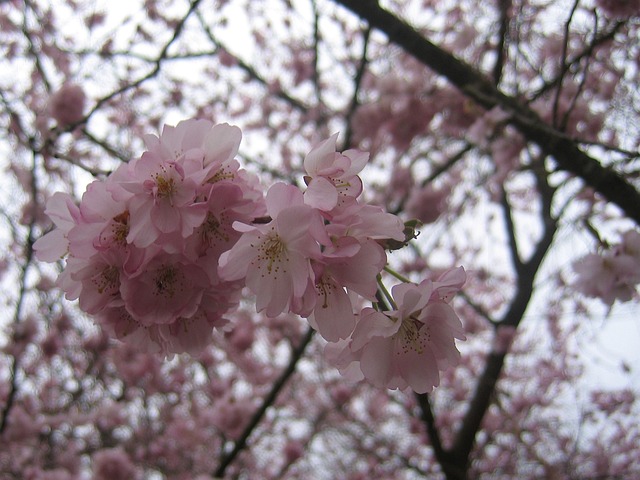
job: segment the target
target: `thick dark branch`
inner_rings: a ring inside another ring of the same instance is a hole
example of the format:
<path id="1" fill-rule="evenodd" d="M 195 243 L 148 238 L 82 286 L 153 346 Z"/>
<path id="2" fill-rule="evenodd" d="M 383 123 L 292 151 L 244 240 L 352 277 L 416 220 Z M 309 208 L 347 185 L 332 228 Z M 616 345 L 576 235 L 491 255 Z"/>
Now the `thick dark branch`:
<path id="1" fill-rule="evenodd" d="M 542 202 L 543 235 L 536 246 L 535 250 L 530 259 L 522 264 L 517 273 L 516 293 L 508 310 L 503 317 L 496 325 L 505 325 L 517 328 L 521 321 L 532 297 L 535 277 L 547 252 L 551 246 L 555 234 L 557 230 L 557 225 L 551 214 L 551 207 L 554 190 L 547 182 L 547 176 L 540 165 L 540 170 L 535 171 Z M 479 380 L 471 402 L 463 420 L 462 426 L 457 435 L 451 452 L 458 461 L 468 462 L 475 442 L 475 438 L 481 426 L 482 421 L 492 400 L 496 385 L 503 367 L 506 354 L 502 352 L 491 352 L 488 356 L 484 370 Z"/>
<path id="2" fill-rule="evenodd" d="M 390 40 L 400 46 L 409 54 L 436 72 L 445 77 L 464 94 L 488 110 L 498 106 L 511 114 L 509 122 L 530 141 L 536 143 L 545 154 L 553 156 L 561 169 L 568 171 L 581 178 L 591 187 L 611 202 L 619 206 L 628 217 L 640 225 L 640 193 L 620 175 L 611 169 L 603 167 L 598 160 L 594 159 L 579 148 L 575 141 L 542 120 L 539 115 L 520 100 L 504 94 L 495 87 L 492 81 L 477 70 L 429 41 L 413 28 L 389 12 L 379 7 L 375 0 L 335 0 L 363 18 L 372 26 L 384 32 Z"/>
<path id="3" fill-rule="evenodd" d="M 508 46 L 508 32 L 510 19 L 509 14 L 511 6 L 511 0 L 498 0 L 498 5 L 500 12 L 500 26 L 498 36 L 498 44 L 496 47 L 496 61 L 493 70 L 493 77 L 495 85 L 499 85 L 501 79 L 507 52 L 506 50 Z"/>
<path id="4" fill-rule="evenodd" d="M 451 453 L 444 449 L 440 437 L 439 433 L 435 424 L 435 419 L 429 399 L 428 394 L 416 394 L 416 398 L 420 407 L 422 415 L 421 416 L 426 428 L 435 456 L 445 475 L 448 480 L 461 479 L 465 479 L 465 469 L 463 465 L 458 463 Z"/>
<path id="5" fill-rule="evenodd" d="M 242 450 L 246 448 L 248 439 L 262 419 L 269 407 L 273 405 L 279 393 L 295 371 L 297 365 L 313 336 L 314 332 L 310 327 L 306 334 L 297 348 L 293 351 L 288 365 L 279 378 L 274 383 L 270 391 L 264 399 L 260 408 L 256 411 L 243 432 L 234 445 L 233 449 L 227 455 L 223 457 L 219 466 L 214 476 L 217 478 L 223 478 L 226 470 Z"/>

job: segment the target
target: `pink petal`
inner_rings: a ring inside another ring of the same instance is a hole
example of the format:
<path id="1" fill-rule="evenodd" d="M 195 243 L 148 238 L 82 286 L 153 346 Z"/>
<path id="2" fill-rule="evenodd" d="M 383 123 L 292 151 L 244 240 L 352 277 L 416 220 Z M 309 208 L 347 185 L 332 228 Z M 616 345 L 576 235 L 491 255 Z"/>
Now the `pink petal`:
<path id="1" fill-rule="evenodd" d="M 334 282 L 328 281 L 320 286 L 321 291 L 313 313 L 314 318 L 319 332 L 327 341 L 334 342 L 340 339 L 346 339 L 353 331 L 355 324 L 355 317 L 353 313 L 353 308 L 350 299 L 344 290 Z"/>
<path id="2" fill-rule="evenodd" d="M 206 155 L 204 162 L 204 166 L 217 162 L 222 163 L 233 158 L 237 154 L 242 136 L 241 130 L 237 127 L 225 123 L 214 126 L 206 137 L 203 145 Z"/>
<path id="3" fill-rule="evenodd" d="M 395 360 L 401 375 L 415 392 L 420 393 L 426 393 L 431 391 L 433 387 L 439 385 L 439 372 L 437 362 L 430 349 L 426 348 L 420 353 L 412 349 L 395 356 Z"/>
<path id="4" fill-rule="evenodd" d="M 275 219 L 279 214 L 283 210 L 290 207 L 303 204 L 303 195 L 299 188 L 280 182 L 279 182 L 272 185 L 267 192 L 265 199 L 268 214 Z"/>
<path id="5" fill-rule="evenodd" d="M 338 133 L 336 133 L 316 146 L 307 154 L 303 162 L 305 170 L 309 175 L 313 177 L 317 176 L 319 171 L 329 166 L 333 163 L 333 155 L 336 150 L 336 144 Z"/>
<path id="6" fill-rule="evenodd" d="M 328 212 L 335 208 L 338 202 L 338 192 L 332 182 L 323 177 L 314 177 L 311 181 L 307 189 L 304 193 L 304 200 L 307 205 Z"/>

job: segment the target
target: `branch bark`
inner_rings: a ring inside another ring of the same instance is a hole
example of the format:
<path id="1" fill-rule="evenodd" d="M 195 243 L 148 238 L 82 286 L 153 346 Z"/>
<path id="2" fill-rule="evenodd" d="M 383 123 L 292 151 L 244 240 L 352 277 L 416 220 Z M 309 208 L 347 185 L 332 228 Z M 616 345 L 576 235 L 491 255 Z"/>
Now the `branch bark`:
<path id="1" fill-rule="evenodd" d="M 464 94 L 488 110 L 498 106 L 510 114 L 509 122 L 528 140 L 536 144 L 545 154 L 553 157 L 560 168 L 580 177 L 585 183 L 609 201 L 615 204 L 630 218 L 640 225 L 640 192 L 615 171 L 605 167 L 596 159 L 584 152 L 573 139 L 548 124 L 523 101 L 503 93 L 481 72 L 429 41 L 411 26 L 379 6 L 376 0 L 334 0 L 339 4 L 343 5 L 364 20 L 371 26 L 385 33 L 390 41 L 396 44 L 423 64 L 444 77 Z"/>

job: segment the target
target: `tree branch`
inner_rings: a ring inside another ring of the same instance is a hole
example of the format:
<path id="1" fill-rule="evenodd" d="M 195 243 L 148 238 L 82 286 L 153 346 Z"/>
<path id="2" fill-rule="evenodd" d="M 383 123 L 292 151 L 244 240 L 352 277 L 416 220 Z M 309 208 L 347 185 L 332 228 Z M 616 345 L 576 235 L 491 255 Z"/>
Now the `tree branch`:
<path id="1" fill-rule="evenodd" d="M 342 150 L 348 149 L 352 147 L 351 143 L 352 143 L 353 130 L 352 119 L 359 105 L 358 98 L 362 81 L 367 65 L 367 54 L 371 30 L 369 27 L 364 31 L 363 40 L 363 45 L 361 57 L 354 81 L 354 90 L 349 108 L 345 117 L 346 123 L 346 128 L 345 137 Z"/>
<path id="2" fill-rule="evenodd" d="M 227 468 L 247 445 L 248 438 L 255 429 L 265 414 L 268 408 L 273 405 L 279 393 L 295 371 L 298 362 L 313 337 L 314 330 L 309 328 L 298 347 L 293 351 L 288 365 L 279 378 L 274 383 L 270 391 L 264 399 L 260 408 L 256 411 L 243 432 L 235 443 L 233 448 L 228 455 L 224 456 L 221 461 L 219 466 L 214 475 L 217 478 L 222 478 Z"/>
<path id="3" fill-rule="evenodd" d="M 499 85 L 502 75 L 505 60 L 508 41 L 508 32 L 510 19 L 509 15 L 509 11 L 511 7 L 511 0 L 498 0 L 498 5 L 500 12 L 500 25 L 498 37 L 498 44 L 496 47 L 496 61 L 493 70 L 493 77 L 495 85 Z"/>
<path id="4" fill-rule="evenodd" d="M 511 114 L 509 122 L 530 141 L 536 143 L 545 154 L 554 157 L 560 168 L 582 178 L 585 182 L 609 201 L 619 206 L 628 217 L 640 225 L 640 192 L 619 174 L 613 170 L 602 166 L 600 162 L 580 149 L 575 141 L 543 121 L 539 115 L 520 100 L 503 93 L 496 88 L 493 82 L 476 69 L 429 41 L 408 24 L 382 8 L 373 0 L 335 0 L 387 35 L 390 41 L 400 46 L 409 54 L 439 74 L 445 77 L 464 94 L 488 110 L 498 106 Z"/>
<path id="5" fill-rule="evenodd" d="M 421 409 L 422 419 L 425 424 L 427 431 L 435 456 L 447 479 L 452 480 L 465 478 L 465 467 L 457 461 L 451 453 L 443 448 L 439 433 L 435 424 L 435 418 L 429 400 L 428 394 L 416 394 L 416 398 Z"/>
<path id="6" fill-rule="evenodd" d="M 542 207 L 543 234 L 528 262 L 523 262 L 520 269 L 516 270 L 517 282 L 517 291 L 508 310 L 500 321 L 496 323 L 496 327 L 503 325 L 518 327 L 530 302 L 533 293 L 535 276 L 539 269 L 546 254 L 551 246 L 557 229 L 557 225 L 551 214 L 551 207 L 554 190 L 547 182 L 547 177 L 541 166 L 535 173 L 541 195 Z M 487 359 L 484 370 L 478 382 L 472 399 L 463 420 L 461 429 L 457 434 L 451 451 L 457 461 L 468 464 L 475 440 L 485 414 L 492 400 L 494 392 L 504 364 L 506 353 L 502 352 L 490 352 Z"/>

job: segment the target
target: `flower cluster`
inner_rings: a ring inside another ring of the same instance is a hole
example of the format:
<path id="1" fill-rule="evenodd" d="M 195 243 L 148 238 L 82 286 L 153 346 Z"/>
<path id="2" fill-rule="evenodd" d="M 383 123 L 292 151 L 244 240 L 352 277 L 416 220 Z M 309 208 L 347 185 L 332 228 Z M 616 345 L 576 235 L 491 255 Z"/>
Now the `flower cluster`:
<path id="1" fill-rule="evenodd" d="M 382 311 L 369 307 L 363 309 L 356 327 L 349 340 L 327 345 L 327 354 L 343 374 L 354 379 L 367 378 L 373 385 L 403 389 L 410 387 L 418 393 L 426 393 L 439 384 L 439 372 L 458 364 L 460 358 L 454 339 L 465 340 L 462 324 L 449 304 L 453 295 L 460 290 L 466 279 L 464 269 L 460 267 L 444 272 L 437 281 L 425 280 L 419 284 L 403 283 L 394 286 L 392 290 L 393 309 Z"/>
<path id="2" fill-rule="evenodd" d="M 67 194 L 55 193 L 44 210 L 58 227 L 37 241 L 34 247 L 40 260 L 55 261 L 68 253 L 66 268 L 58 280 L 69 300 L 78 299 L 82 310 L 94 316 L 99 323 L 118 338 L 152 351 L 163 353 L 197 352 L 210 341 L 212 328 L 226 324 L 224 316 L 239 300 L 242 283 L 220 279 L 217 270 L 218 257 L 236 242 L 241 234 L 231 227 L 235 221 L 248 222 L 264 213 L 264 201 L 256 179 L 241 169 L 235 158 L 241 138 L 240 129 L 225 124 L 215 125 L 205 120 L 192 120 L 164 129 L 160 137 L 148 136 L 145 140 L 148 149 L 142 156 L 122 165 L 105 180 L 90 183 L 78 208 Z"/>
<path id="3" fill-rule="evenodd" d="M 575 288 L 586 296 L 599 298 L 606 304 L 610 306 L 617 300 L 623 301 L 630 301 L 637 293 L 637 286 L 640 282 L 640 233 L 633 229 L 624 233 L 619 244 L 614 246 L 601 254 L 589 254 L 574 262 L 573 267 L 578 276 L 574 283 Z"/>
<path id="4" fill-rule="evenodd" d="M 465 281 L 463 269 L 452 270 L 436 282 L 406 283 L 393 287 L 393 309 L 388 312 L 380 298 L 380 274 L 388 262 L 384 246 L 405 244 L 405 226 L 398 217 L 359 200 L 364 186 L 358 175 L 368 161 L 368 154 L 357 150 L 336 151 L 337 134 L 317 145 L 304 159 L 306 190 L 284 183 L 274 183 L 263 196 L 256 179 L 241 169 L 235 158 L 241 137 L 239 128 L 192 119 L 171 127 L 165 127 L 160 137 L 147 136 L 144 155 L 123 165 L 105 180 L 90 184 L 78 207 L 67 194 L 57 193 L 48 202 L 46 212 L 58 227 L 37 241 L 35 248 L 40 259 L 54 262 L 68 253 L 66 267 L 59 281 L 68 299 L 79 299 L 80 306 L 118 339 L 161 353 L 198 352 L 210 341 L 212 328 L 225 326 L 229 312 L 237 306 L 242 288 L 247 287 L 255 296 L 256 310 L 272 318 L 284 313 L 300 314 L 329 343 L 343 349 L 338 366 L 357 364 L 364 376 L 378 385 L 426 391 L 438 384 L 439 371 L 458 362 L 454 338 L 463 339 L 460 321 L 447 302 Z M 377 307 L 361 309 L 361 298 Z"/>

